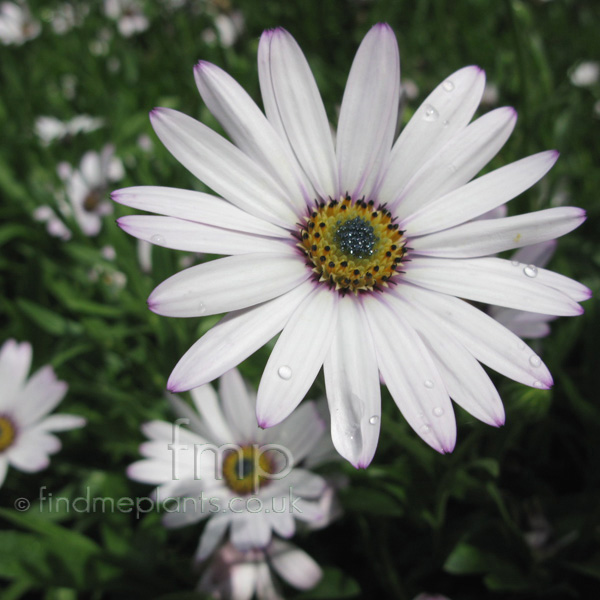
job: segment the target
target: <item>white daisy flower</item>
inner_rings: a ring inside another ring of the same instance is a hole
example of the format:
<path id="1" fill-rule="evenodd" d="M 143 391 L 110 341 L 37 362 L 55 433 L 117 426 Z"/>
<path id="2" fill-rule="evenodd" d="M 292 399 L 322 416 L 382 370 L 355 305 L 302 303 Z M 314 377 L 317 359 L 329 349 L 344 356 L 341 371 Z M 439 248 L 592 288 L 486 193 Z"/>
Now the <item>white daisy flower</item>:
<path id="1" fill-rule="evenodd" d="M 64 122 L 54 117 L 48 116 L 41 116 L 36 119 L 34 127 L 35 133 L 41 141 L 43 145 L 48 145 L 58 139 L 62 139 L 82 133 L 87 133 L 95 131 L 105 125 L 104 119 L 83 114 Z"/>
<path id="2" fill-rule="evenodd" d="M 229 528 L 231 541 L 239 551 L 266 547 L 271 541 L 273 532 L 288 539 L 296 532 L 296 519 L 316 527 L 325 526 L 337 513 L 337 505 L 327 481 L 302 466 L 308 460 L 313 449 L 323 453 L 318 443 L 327 429 L 313 402 L 307 402 L 284 423 L 268 430 L 259 429 L 255 420 L 256 398 L 246 385 L 238 371 L 233 369 L 220 378 L 219 397 L 209 384 L 192 390 L 194 404 L 200 416 L 176 396 L 171 399 L 180 418 L 173 424 L 161 421 L 147 422 L 142 429 L 150 441 L 141 445 L 140 452 L 145 458 L 128 467 L 128 476 L 135 480 L 159 485 L 155 492 L 156 501 L 166 501 L 163 523 L 168 527 L 179 527 L 207 519 L 196 556 L 199 561 L 211 555 Z"/>
<path id="3" fill-rule="evenodd" d="M 26 42 L 37 37 L 41 31 L 41 26 L 39 21 L 33 18 L 26 4 L 23 3 L 3 2 L 0 5 L 0 41 L 5 45 L 21 45 Z"/>
<path id="4" fill-rule="evenodd" d="M 322 571 L 316 562 L 307 554 L 292 544 L 281 540 L 274 540 L 263 550 L 253 550 L 241 552 L 229 543 L 224 545 L 218 550 L 201 577 L 197 590 L 208 595 L 216 600 L 249 600 L 255 596 L 259 600 L 284 600 L 279 590 L 272 573 L 274 572 L 290 585 L 301 590 L 309 590 L 317 584 L 322 576 Z"/>
<path id="5" fill-rule="evenodd" d="M 556 163 L 557 151 L 540 152 L 470 181 L 499 151 L 515 127 L 516 113 L 511 107 L 497 108 L 469 124 L 481 98 L 486 79 L 479 67 L 466 67 L 450 75 L 425 100 L 394 143 L 400 90 L 398 50 L 395 35 L 387 24 L 377 24 L 366 35 L 354 59 L 342 101 L 335 148 L 322 100 L 306 59 L 291 34 L 280 28 L 263 33 L 258 52 L 259 76 L 266 116 L 231 77 L 214 65 L 201 61 L 194 71 L 201 96 L 234 143 L 182 113 L 160 107 L 151 112 L 151 121 L 160 139 L 182 164 L 221 197 L 198 192 L 158 187 L 135 187 L 114 192 L 116 202 L 165 216 L 127 216 L 118 224 L 132 235 L 172 249 L 232 255 L 183 270 L 158 286 L 147 300 L 152 311 L 165 316 L 190 317 L 230 313 L 198 341 L 177 364 L 167 384 L 170 391 L 183 391 L 206 383 L 238 364 L 281 331 L 258 388 L 257 418 L 263 428 L 283 421 L 298 406 L 323 365 L 333 439 L 337 450 L 357 467 L 366 467 L 374 455 L 380 428 L 380 371 L 395 402 L 417 434 L 440 453 L 453 450 L 457 428 L 450 398 L 482 421 L 496 426 L 505 422 L 501 399 L 479 362 L 525 385 L 548 389 L 553 384 L 550 372 L 521 340 L 490 317 L 462 299 L 552 315 L 578 315 L 591 292 L 581 284 L 542 268 L 533 273 L 493 254 L 555 238 L 575 229 L 586 217 L 582 209 L 563 206 L 521 216 L 470 221 L 510 200 L 537 182 Z"/>
<path id="6" fill-rule="evenodd" d="M 557 318 L 556 316 L 499 307 L 490 307 L 489 314 L 504 326 L 521 338 L 535 339 L 545 337 L 550 333 L 549 323 Z M 548 241 L 522 248 L 513 255 L 511 260 L 519 267 L 527 270 L 531 273 L 535 273 L 538 268 L 545 267 L 553 255 L 557 244 L 555 240 Z"/>
<path id="7" fill-rule="evenodd" d="M 11 339 L 5 342 L 0 350 L 0 383 L 2 390 L 0 397 L 0 487 L 4 481 L 9 465 L 21 471 L 29 473 L 45 469 L 49 464 L 49 456 L 59 451 L 61 447 L 60 440 L 52 433 L 82 427 L 86 420 L 79 416 L 64 414 L 48 415 L 62 400 L 67 390 L 67 383 L 58 380 L 51 366 L 43 367 L 27 380 L 32 358 L 32 348 L 28 342 L 19 343 Z"/>
<path id="8" fill-rule="evenodd" d="M 600 63 L 596 61 L 583 61 L 571 70 L 569 77 L 572 84 L 577 87 L 590 87 L 597 83 L 600 77 Z"/>
<path id="9" fill-rule="evenodd" d="M 112 212 L 112 206 L 105 197 L 109 183 L 118 181 L 124 177 L 124 169 L 121 160 L 114 156 L 114 149 L 113 145 L 106 145 L 100 154 L 91 150 L 84 154 L 78 169 L 73 169 L 68 163 L 61 163 L 58 167 L 58 173 L 65 184 L 65 189 L 68 202 L 68 216 L 73 216 L 84 234 L 94 236 L 99 233 L 102 225 L 103 217 Z"/>
<path id="10" fill-rule="evenodd" d="M 144 31 L 149 27 L 149 20 L 143 12 L 142 5 L 136 0 L 104 0 L 104 11 L 107 17 L 117 21 L 117 26 L 121 35 L 125 37 L 131 37 L 131 36 Z"/>

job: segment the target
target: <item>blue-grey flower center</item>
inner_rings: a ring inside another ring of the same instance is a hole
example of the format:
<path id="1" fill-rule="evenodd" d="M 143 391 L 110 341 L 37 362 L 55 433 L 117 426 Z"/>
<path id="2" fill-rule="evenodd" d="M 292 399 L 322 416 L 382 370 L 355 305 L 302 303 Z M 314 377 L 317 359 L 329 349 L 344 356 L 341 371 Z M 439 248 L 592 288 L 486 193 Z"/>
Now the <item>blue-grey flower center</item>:
<path id="1" fill-rule="evenodd" d="M 344 253 L 360 259 L 365 258 L 373 254 L 374 248 L 378 239 L 375 233 L 373 226 L 365 219 L 358 216 L 343 222 L 338 221 L 339 225 L 335 233 L 334 238 L 340 250 Z"/>

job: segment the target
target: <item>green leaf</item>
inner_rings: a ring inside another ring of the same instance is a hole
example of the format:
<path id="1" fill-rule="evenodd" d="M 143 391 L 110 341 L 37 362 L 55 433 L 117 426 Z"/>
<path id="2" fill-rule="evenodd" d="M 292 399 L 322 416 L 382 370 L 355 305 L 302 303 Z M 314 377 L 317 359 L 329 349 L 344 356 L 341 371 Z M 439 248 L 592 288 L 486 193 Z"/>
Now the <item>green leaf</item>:
<path id="1" fill-rule="evenodd" d="M 81 333 L 82 329 L 81 325 L 73 321 L 67 319 L 45 307 L 24 298 L 19 298 L 16 303 L 24 313 L 42 329 L 53 335 L 60 336 L 67 334 L 77 334 Z"/>
<path id="2" fill-rule="evenodd" d="M 465 575 L 483 573 L 487 572 L 490 567 L 490 560 L 489 556 L 482 552 L 477 548 L 466 543 L 461 543 L 455 547 L 444 563 L 444 570 L 449 573 L 459 575 Z"/>

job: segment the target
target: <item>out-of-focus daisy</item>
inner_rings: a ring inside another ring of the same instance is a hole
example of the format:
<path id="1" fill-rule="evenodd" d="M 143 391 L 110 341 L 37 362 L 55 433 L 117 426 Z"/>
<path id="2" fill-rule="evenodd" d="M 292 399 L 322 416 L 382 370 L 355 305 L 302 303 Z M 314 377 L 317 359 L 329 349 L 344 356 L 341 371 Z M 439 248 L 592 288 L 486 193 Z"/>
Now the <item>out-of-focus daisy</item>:
<path id="1" fill-rule="evenodd" d="M 130 37 L 135 34 L 143 32 L 148 28 L 149 24 L 148 18 L 144 14 L 142 5 L 136 0 L 104 0 L 104 11 L 107 17 L 117 21 L 117 26 L 120 33 L 125 37 Z"/>
<path id="2" fill-rule="evenodd" d="M 458 298 L 551 315 L 578 315 L 591 291 L 573 280 L 540 268 L 533 273 L 493 254 L 555 238 L 575 229 L 586 217 L 581 208 L 561 207 L 513 217 L 472 221 L 512 199 L 541 179 L 558 158 L 555 150 L 535 154 L 470 181 L 499 151 L 516 125 L 516 111 L 510 107 L 498 108 L 469 124 L 482 96 L 486 78 L 478 67 L 466 67 L 450 75 L 425 99 L 394 144 L 400 89 L 397 40 L 389 26 L 378 24 L 366 35 L 354 59 L 342 102 L 335 149 L 323 103 L 306 59 L 292 36 L 282 28 L 264 32 L 259 45 L 259 75 L 266 117 L 237 82 L 215 65 L 201 61 L 195 69 L 196 82 L 205 103 L 235 143 L 228 141 L 194 119 L 171 109 L 157 108 L 150 113 L 155 132 L 175 157 L 219 196 L 161 187 L 135 187 L 114 192 L 116 202 L 165 216 L 127 216 L 118 224 L 131 235 L 169 248 L 230 255 L 180 272 L 157 287 L 149 298 L 149 308 L 160 315 L 186 317 L 230 313 L 193 346 L 177 364 L 167 384 L 171 391 L 183 391 L 206 383 L 242 361 L 281 331 L 263 374 L 258 391 L 257 418 L 263 428 L 283 421 L 303 399 L 323 364 L 334 444 L 340 453 L 359 468 L 370 464 L 381 428 L 379 371 L 401 412 L 419 436 L 439 452 L 451 452 L 456 442 L 456 424 L 450 398 L 481 420 L 494 426 L 504 423 L 504 410 L 498 393 L 479 362 L 523 384 L 544 389 L 552 385 L 551 373 L 521 340 L 482 311 Z"/>
<path id="3" fill-rule="evenodd" d="M 103 217 L 112 212 L 112 207 L 106 197 L 108 185 L 123 178 L 124 170 L 121 160 L 114 155 L 114 149 L 113 145 L 108 145 L 99 153 L 89 150 L 83 157 L 78 168 L 74 169 L 68 163 L 60 163 L 58 170 L 59 176 L 63 179 L 69 208 L 83 233 L 89 236 L 94 236 L 98 234 L 102 225 Z"/>
<path id="4" fill-rule="evenodd" d="M 24 2 L 19 3 L 7 2 L 2 2 L 0 5 L 0 41 L 5 45 L 21 45 L 26 42 L 37 37 L 41 31 L 41 26 L 39 21 L 33 18 L 27 6 Z"/>
<path id="5" fill-rule="evenodd" d="M 129 466 L 128 473 L 132 479 L 160 485 L 155 492 L 157 500 L 180 498 L 179 502 L 166 502 L 164 524 L 169 527 L 183 526 L 208 518 L 197 552 L 197 560 L 203 560 L 210 555 L 230 528 L 230 541 L 241 551 L 266 547 L 271 541 L 273 532 L 287 539 L 295 533 L 297 519 L 315 526 L 326 525 L 334 511 L 334 502 L 325 479 L 301 466 L 324 435 L 326 427 L 313 402 L 306 402 L 294 415 L 275 428 L 263 430 L 257 426 L 255 414 L 256 400 L 235 368 L 220 378 L 219 397 L 209 384 L 192 391 L 192 398 L 199 415 L 175 396 L 172 400 L 181 419 L 172 424 L 158 420 L 145 424 L 143 430 L 150 440 L 139 447 L 144 459 Z M 183 428 L 181 418 L 189 428 Z"/>
<path id="6" fill-rule="evenodd" d="M 489 314 L 496 320 L 520 337 L 532 339 L 546 337 L 550 332 L 549 323 L 557 318 L 553 315 L 543 314 L 498 307 L 490 307 Z M 557 245 L 554 239 L 549 241 L 522 248 L 511 257 L 513 265 L 523 269 L 527 269 L 530 274 L 536 273 L 539 268 L 545 267 L 553 255 Z M 536 363 L 538 358 L 532 358 Z"/>
<path id="7" fill-rule="evenodd" d="M 57 215 L 52 208 L 46 205 L 44 205 L 35 209 L 32 216 L 35 220 L 46 224 L 46 229 L 51 236 L 60 238 L 64 241 L 70 240 L 72 236 L 71 232 L 65 224 Z"/>
<path id="8" fill-rule="evenodd" d="M 597 83 L 600 77 L 600 64 L 596 61 L 583 61 L 574 68 L 572 70 L 569 75 L 571 83 L 575 86 L 580 87 L 589 87 Z"/>
<path id="9" fill-rule="evenodd" d="M 79 115 L 69 120 L 64 122 L 54 117 L 48 116 L 41 116 L 36 119 L 34 127 L 36 134 L 44 145 L 48 145 L 55 140 L 77 135 L 80 133 L 87 133 L 92 132 L 104 126 L 105 122 L 102 118 L 89 116 L 90 115 Z"/>
<path id="10" fill-rule="evenodd" d="M 49 456 L 59 451 L 61 447 L 60 440 L 52 433 L 82 427 L 86 420 L 79 416 L 64 414 L 48 415 L 62 400 L 67 390 L 67 383 L 58 380 L 51 366 L 42 367 L 27 380 L 31 364 L 32 352 L 31 346 L 28 342 L 18 343 L 13 339 L 5 341 L 0 350 L 0 384 L 2 391 L 0 395 L 0 487 L 4 481 L 9 465 L 21 471 L 29 473 L 40 471 L 49 465 Z"/>
<path id="11" fill-rule="evenodd" d="M 86 3 L 79 2 L 75 3 L 71 2 L 66 2 L 48 10 L 45 18 L 49 21 L 54 32 L 59 35 L 64 35 L 74 28 L 80 26 L 89 12 L 90 8 Z"/>
<path id="12" fill-rule="evenodd" d="M 274 572 L 290 585 L 300 590 L 309 590 L 317 584 L 323 575 L 319 566 L 311 557 L 291 543 L 280 540 L 273 540 L 265 549 L 242 552 L 230 543 L 223 545 L 215 554 L 201 578 L 197 590 L 219 600 L 249 600 L 255 596 L 259 600 L 284 600 L 279 590 L 272 573 Z"/>
<path id="13" fill-rule="evenodd" d="M 216 32 L 211 29 L 207 29 L 202 32 L 202 40 L 208 43 L 219 41 L 222 47 L 228 48 L 234 44 L 243 30 L 245 24 L 243 14 L 239 11 L 234 11 L 229 13 L 220 13 L 215 16 L 214 21 L 214 25 Z"/>

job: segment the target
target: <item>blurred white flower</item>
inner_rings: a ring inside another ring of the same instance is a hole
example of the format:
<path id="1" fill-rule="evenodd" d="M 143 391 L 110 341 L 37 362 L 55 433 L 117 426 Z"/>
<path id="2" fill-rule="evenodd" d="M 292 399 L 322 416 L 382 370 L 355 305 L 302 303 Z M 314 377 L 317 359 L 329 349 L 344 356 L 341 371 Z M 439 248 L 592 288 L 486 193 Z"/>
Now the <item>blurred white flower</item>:
<path id="1" fill-rule="evenodd" d="M 443 595 L 439 594 L 420 593 L 422 594 L 420 594 L 413 599 L 415 600 L 450 600 L 449 598 Z"/>
<path id="2" fill-rule="evenodd" d="M 331 444 L 326 433 L 327 427 L 314 402 L 307 401 L 283 423 L 267 430 L 259 429 L 256 418 L 256 395 L 248 387 L 237 370 L 233 369 L 221 376 L 218 396 L 209 384 L 191 391 L 197 413 L 174 395 L 171 400 L 180 419 L 173 424 L 161 421 L 146 423 L 142 428 L 149 440 L 139 448 L 145 458 L 131 465 L 127 474 L 135 480 L 158 485 L 155 494 L 157 501 L 165 500 L 164 526 L 179 527 L 206 520 L 196 555 L 197 561 L 205 560 L 221 542 L 228 529 L 232 544 L 240 551 L 266 548 L 271 542 L 275 533 L 287 539 L 295 534 L 297 521 L 323 528 L 337 513 L 337 506 L 327 480 L 307 469 L 304 463 L 323 437 Z"/>
<path id="3" fill-rule="evenodd" d="M 116 257 L 116 252 L 114 247 L 109 245 L 104 245 L 101 250 L 101 254 L 103 258 L 109 261 L 113 261 Z"/>
<path id="4" fill-rule="evenodd" d="M 593 85 L 598 82 L 600 75 L 600 64 L 596 61 L 584 61 L 571 70 L 569 77 L 572 84 L 578 87 L 588 87 Z"/>
<path id="5" fill-rule="evenodd" d="M 137 251 L 138 261 L 140 265 L 142 272 L 146 273 L 150 273 L 152 269 L 152 244 L 143 240 L 137 240 Z"/>
<path id="6" fill-rule="evenodd" d="M 283 600 L 283 596 L 279 593 L 273 571 L 290 585 L 301 590 L 308 590 L 314 587 L 322 577 L 322 571 L 316 562 L 307 554 L 290 543 L 274 539 L 264 550 L 239 551 L 230 542 L 219 549 L 201 578 L 197 589 L 217 600 L 248 600 L 255 595 L 260 600 Z"/>
<path id="7" fill-rule="evenodd" d="M 137 140 L 137 146 L 145 152 L 151 152 L 154 146 L 151 138 L 146 134 L 141 134 Z"/>
<path id="8" fill-rule="evenodd" d="M 26 4 L 22 2 L 18 4 L 11 2 L 4 2 L 0 4 L 0 41 L 5 45 L 20 45 L 29 40 L 33 39 L 39 35 L 41 31 L 41 26 L 39 21 L 33 18 Z"/>
<path id="9" fill-rule="evenodd" d="M 42 367 L 27 380 L 31 364 L 32 352 L 31 346 L 28 342 L 19 343 L 11 339 L 5 342 L 0 350 L 0 386 L 2 390 L 0 397 L 0 487 L 4 481 L 9 464 L 20 471 L 29 473 L 40 471 L 49 465 L 49 456 L 59 451 L 61 447 L 60 440 L 52 433 L 82 427 L 86 420 L 79 416 L 63 414 L 47 416 L 62 400 L 67 390 L 67 383 L 58 380 L 51 366 Z"/>
<path id="10" fill-rule="evenodd" d="M 120 33 L 125 37 L 130 37 L 135 34 L 145 31 L 149 26 L 149 22 L 143 11 L 141 4 L 135 0 L 104 0 L 104 11 L 107 17 L 117 21 L 117 26 Z"/>
<path id="11" fill-rule="evenodd" d="M 499 99 L 499 92 L 498 88 L 495 83 L 487 82 L 484 88 L 484 91 L 482 96 L 481 103 L 487 106 L 497 106 Z"/>
<path id="12" fill-rule="evenodd" d="M 402 96 L 409 100 L 413 100 L 417 98 L 419 94 L 419 89 L 417 84 L 411 79 L 406 78 L 402 80 Z"/>
<path id="13" fill-rule="evenodd" d="M 91 53 L 96 56 L 103 56 L 108 54 L 110 47 L 110 43 L 113 36 L 112 32 L 109 28 L 105 27 L 99 30 L 95 39 L 91 40 L 89 43 L 89 48 Z"/>
<path id="14" fill-rule="evenodd" d="M 46 223 L 46 229 L 51 236 L 60 238 L 64 241 L 68 241 L 72 236 L 71 232 L 63 222 L 49 206 L 44 205 L 35 209 L 33 216 L 35 221 Z"/>
<path id="15" fill-rule="evenodd" d="M 41 116 L 36 119 L 34 127 L 35 132 L 43 145 L 48 145 L 55 140 L 76 135 L 80 133 L 88 133 L 103 127 L 105 123 L 104 119 L 83 114 L 64 122 L 52 116 Z"/>
<path id="16" fill-rule="evenodd" d="M 89 6 L 82 2 L 72 3 L 66 2 L 50 10 L 48 15 L 48 19 L 54 32 L 59 35 L 64 35 L 75 27 L 80 26 L 89 12 Z"/>
<path id="17" fill-rule="evenodd" d="M 214 26 L 215 30 L 211 29 L 207 29 L 202 32 L 201 36 L 204 42 L 209 43 L 214 43 L 219 41 L 221 46 L 225 48 L 231 47 L 236 41 L 244 29 L 245 23 L 243 15 L 240 11 L 234 11 L 229 13 L 220 13 L 214 17 Z"/>

